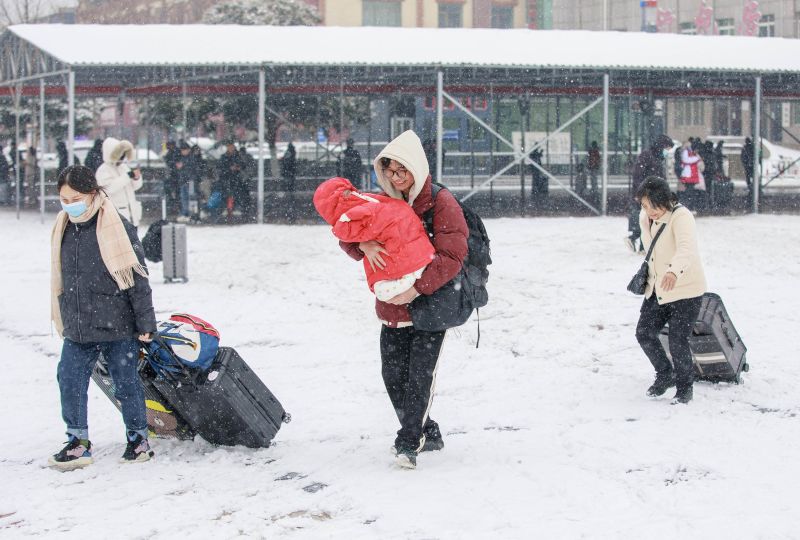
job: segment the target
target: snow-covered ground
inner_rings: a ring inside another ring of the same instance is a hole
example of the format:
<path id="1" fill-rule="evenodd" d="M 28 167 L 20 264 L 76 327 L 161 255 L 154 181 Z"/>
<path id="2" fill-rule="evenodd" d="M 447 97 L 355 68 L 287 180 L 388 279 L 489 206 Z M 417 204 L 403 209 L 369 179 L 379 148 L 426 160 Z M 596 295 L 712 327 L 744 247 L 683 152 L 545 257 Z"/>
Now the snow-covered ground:
<path id="1" fill-rule="evenodd" d="M 3 432 L 0 454 L 0 537 L 95 538 L 476 538 L 795 539 L 800 537 L 800 405 L 798 348 L 800 216 L 713 217 L 699 219 L 699 232 L 710 288 L 721 295 L 747 346 L 751 369 L 740 386 L 698 383 L 690 406 L 669 406 L 669 396 L 650 400 L 643 395 L 653 375 L 633 336 L 640 300 L 624 290 L 640 259 L 624 250 L 624 218 L 499 219 L 486 221 L 493 244 L 489 305 L 481 312 L 481 347 L 475 350 L 476 322 L 449 333 L 442 356 L 432 414 L 446 433 L 443 452 L 421 455 L 417 471 L 397 470 L 389 451 L 398 424 L 381 383 L 377 324 L 360 266 L 341 252 L 325 226 L 269 226 L 190 228 L 190 283 L 164 285 L 161 264 L 150 265 L 158 315 L 185 310 L 211 321 L 221 330 L 223 344 L 237 348 L 294 416 L 269 449 L 214 447 L 202 441 L 156 440 L 154 461 L 136 466 L 118 464 L 125 442 L 120 415 L 94 384 L 90 388 L 90 427 L 96 463 L 84 470 L 61 474 L 45 467 L 46 460 L 64 441 L 55 371 L 61 344 L 49 326 L 49 223 L 41 225 L 37 216 L 0 212 L 4 256 L 0 272 L 0 415 Z"/>

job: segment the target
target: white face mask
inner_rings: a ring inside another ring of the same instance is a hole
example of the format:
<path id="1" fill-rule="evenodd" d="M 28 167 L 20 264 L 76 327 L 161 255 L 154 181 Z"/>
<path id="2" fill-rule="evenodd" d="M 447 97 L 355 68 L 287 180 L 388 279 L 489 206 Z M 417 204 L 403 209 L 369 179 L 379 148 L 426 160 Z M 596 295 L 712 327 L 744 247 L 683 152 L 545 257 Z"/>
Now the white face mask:
<path id="1" fill-rule="evenodd" d="M 666 159 L 669 155 L 670 153 L 669 149 L 663 149 L 662 152 L 662 157 Z"/>

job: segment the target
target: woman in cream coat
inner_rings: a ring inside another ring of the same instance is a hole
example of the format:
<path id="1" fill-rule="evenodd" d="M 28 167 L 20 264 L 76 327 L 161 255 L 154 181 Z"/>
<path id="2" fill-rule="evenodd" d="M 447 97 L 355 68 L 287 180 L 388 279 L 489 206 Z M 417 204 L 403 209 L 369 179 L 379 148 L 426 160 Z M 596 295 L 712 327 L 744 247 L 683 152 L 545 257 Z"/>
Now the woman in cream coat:
<path id="1" fill-rule="evenodd" d="M 134 226 L 138 226 L 142 216 L 142 205 L 136 198 L 135 194 L 143 185 L 143 179 L 139 168 L 131 169 L 128 164 L 134 157 L 134 148 L 130 142 L 109 137 L 102 144 L 103 164 L 97 169 L 96 174 L 97 183 L 106 193 L 120 214 L 131 222 Z"/>
<path id="2" fill-rule="evenodd" d="M 699 253 L 693 214 L 684 206 L 677 203 L 666 181 L 656 177 L 649 177 L 642 184 L 637 192 L 637 198 L 641 204 L 640 223 L 644 247 L 646 251 L 663 224 L 664 230 L 658 239 L 648 262 L 649 276 L 636 332 L 638 342 L 656 370 L 656 378 L 646 393 L 650 396 L 661 396 L 672 386 L 678 387 L 673 403 L 688 403 L 693 398 L 693 365 L 688 340 L 700 310 L 703 295 L 706 291 L 706 281 Z M 669 347 L 672 358 L 670 362 L 658 338 L 660 331 L 669 323 Z"/>

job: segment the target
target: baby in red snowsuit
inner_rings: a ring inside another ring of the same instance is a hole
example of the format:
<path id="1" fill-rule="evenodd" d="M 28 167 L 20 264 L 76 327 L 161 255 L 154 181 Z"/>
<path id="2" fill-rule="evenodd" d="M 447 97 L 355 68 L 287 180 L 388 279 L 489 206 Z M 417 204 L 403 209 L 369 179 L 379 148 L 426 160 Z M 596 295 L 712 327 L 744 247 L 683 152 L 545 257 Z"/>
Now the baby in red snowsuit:
<path id="1" fill-rule="evenodd" d="M 380 301 L 386 301 L 411 287 L 431 261 L 435 252 L 421 221 L 407 202 L 383 195 L 359 193 L 348 179 L 335 177 L 324 182 L 316 189 L 313 199 L 316 210 L 333 227 L 332 232 L 340 241 L 349 242 L 379 241 L 386 251 L 386 263 L 383 269 L 373 268 L 364 257 L 364 267 L 369 287 Z"/>

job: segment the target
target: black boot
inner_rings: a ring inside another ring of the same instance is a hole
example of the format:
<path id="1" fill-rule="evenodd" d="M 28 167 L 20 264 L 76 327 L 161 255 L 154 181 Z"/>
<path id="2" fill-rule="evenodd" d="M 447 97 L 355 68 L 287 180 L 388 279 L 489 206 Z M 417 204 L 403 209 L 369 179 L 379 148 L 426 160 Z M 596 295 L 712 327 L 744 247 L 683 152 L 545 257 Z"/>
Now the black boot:
<path id="1" fill-rule="evenodd" d="M 693 398 L 693 386 L 687 386 L 689 387 L 678 388 L 676 394 L 671 403 L 672 405 L 679 404 L 688 404 Z"/>
<path id="2" fill-rule="evenodd" d="M 651 397 L 655 397 L 663 395 L 669 388 L 675 386 L 675 379 L 674 372 L 670 371 L 671 372 L 657 374 L 654 383 L 647 389 L 647 395 Z"/>
<path id="3" fill-rule="evenodd" d="M 431 451 L 438 451 L 443 449 L 444 445 L 443 439 L 438 425 L 434 425 L 434 427 L 430 429 L 426 429 L 424 433 L 425 435 L 425 442 L 421 450 L 422 452 Z"/>

